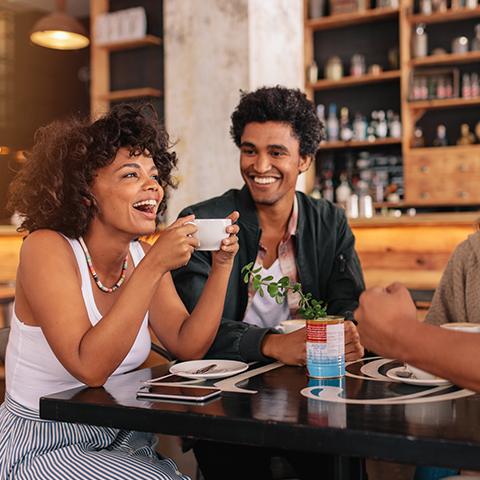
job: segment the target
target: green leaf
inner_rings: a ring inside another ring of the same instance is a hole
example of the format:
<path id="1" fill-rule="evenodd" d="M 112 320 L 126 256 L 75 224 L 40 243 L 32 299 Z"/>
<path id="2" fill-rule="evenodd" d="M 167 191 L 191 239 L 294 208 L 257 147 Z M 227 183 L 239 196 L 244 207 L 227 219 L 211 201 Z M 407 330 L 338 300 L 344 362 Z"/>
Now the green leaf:
<path id="1" fill-rule="evenodd" d="M 276 296 L 278 293 L 278 287 L 276 283 L 270 283 L 267 288 L 268 293 L 269 293 L 272 298 Z"/>
<path id="2" fill-rule="evenodd" d="M 255 262 L 250 262 L 250 263 L 244 266 L 241 271 L 242 273 L 246 270 L 250 270 L 253 267 L 254 263 Z"/>
<path id="3" fill-rule="evenodd" d="M 274 279 L 274 277 L 272 276 L 268 276 L 264 278 L 263 281 L 264 282 L 268 282 Z"/>
<path id="4" fill-rule="evenodd" d="M 245 284 L 249 283 L 249 278 L 250 276 L 248 272 L 246 275 L 245 273 L 244 279 L 244 283 L 247 283 Z"/>
<path id="5" fill-rule="evenodd" d="M 256 291 L 261 287 L 261 283 L 258 277 L 253 277 L 253 287 L 254 291 Z"/>
<path id="6" fill-rule="evenodd" d="M 279 294 L 275 296 L 276 303 L 280 305 L 282 305 L 284 301 L 284 297 L 280 294 Z"/>
<path id="7" fill-rule="evenodd" d="M 264 297 L 264 292 L 262 288 L 260 288 L 259 293 L 262 298 Z"/>
<path id="8" fill-rule="evenodd" d="M 260 267 L 252 271 L 252 273 L 256 274 L 262 270 L 262 267 Z"/>

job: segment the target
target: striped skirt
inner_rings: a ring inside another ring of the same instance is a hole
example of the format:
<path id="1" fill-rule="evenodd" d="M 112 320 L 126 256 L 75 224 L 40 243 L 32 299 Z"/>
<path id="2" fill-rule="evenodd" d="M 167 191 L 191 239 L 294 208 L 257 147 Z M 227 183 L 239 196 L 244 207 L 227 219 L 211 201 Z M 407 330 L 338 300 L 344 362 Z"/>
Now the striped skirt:
<path id="1" fill-rule="evenodd" d="M 106 480 L 140 480 L 144 479 L 159 480 L 188 480 L 179 471 L 173 460 L 158 455 L 155 451 L 158 441 L 155 435 L 141 432 L 41 420 L 38 416 L 38 411 L 26 408 L 12 399 L 7 392 L 4 403 L 0 407 L 0 480 L 12 479 L 79 480 L 91 479 Z"/>

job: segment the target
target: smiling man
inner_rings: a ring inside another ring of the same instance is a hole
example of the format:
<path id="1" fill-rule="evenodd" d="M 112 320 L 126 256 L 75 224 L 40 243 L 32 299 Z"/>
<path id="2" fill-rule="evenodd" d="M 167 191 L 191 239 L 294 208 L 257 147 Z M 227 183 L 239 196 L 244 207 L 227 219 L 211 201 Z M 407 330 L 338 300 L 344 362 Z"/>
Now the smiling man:
<path id="1" fill-rule="evenodd" d="M 364 280 L 354 245 L 355 240 L 342 208 L 326 200 L 317 200 L 295 190 L 298 176 L 309 168 L 324 136 L 324 126 L 316 114 L 315 106 L 301 91 L 282 87 L 263 88 L 251 93 L 242 93 L 240 102 L 232 116 L 231 135 L 240 150 L 240 168 L 245 184 L 241 190 L 230 190 L 223 195 L 184 209 L 180 216 L 195 214 L 196 218 L 224 218 L 226 212 L 239 211 L 239 249 L 231 275 L 221 324 L 215 340 L 205 358 L 226 358 L 249 362 L 275 359 L 289 365 L 306 365 L 305 328 L 286 334 L 279 334 L 275 327 L 288 318 L 297 318 L 298 294 L 289 294 L 283 305 L 278 305 L 268 296 L 255 295 L 252 286 L 244 283 L 241 268 L 251 262 L 263 267 L 262 276 L 271 275 L 277 280 L 286 275 L 295 283 L 301 283 L 303 292 L 312 293 L 312 297 L 325 302 L 328 314 L 345 316 L 345 360 L 352 361 L 364 355 L 353 320 L 353 312 L 357 308 L 359 295 L 364 289 Z M 262 465 L 251 449 L 247 454 L 257 461 L 236 463 L 228 454 L 229 445 L 211 447 L 208 442 L 196 442 L 194 450 L 206 480 L 217 478 L 271 478 L 266 460 Z M 172 273 L 179 294 L 189 310 L 195 307 L 208 277 L 211 264 L 211 253 L 195 251 L 187 266 Z M 299 478 L 309 478 L 308 463 L 304 458 L 295 468 Z M 237 446 L 229 448 L 240 458 L 242 454 Z M 262 457 L 266 458 L 264 449 L 256 449 Z M 212 458 L 206 461 L 210 451 Z M 316 456 L 317 472 L 319 460 Z"/>

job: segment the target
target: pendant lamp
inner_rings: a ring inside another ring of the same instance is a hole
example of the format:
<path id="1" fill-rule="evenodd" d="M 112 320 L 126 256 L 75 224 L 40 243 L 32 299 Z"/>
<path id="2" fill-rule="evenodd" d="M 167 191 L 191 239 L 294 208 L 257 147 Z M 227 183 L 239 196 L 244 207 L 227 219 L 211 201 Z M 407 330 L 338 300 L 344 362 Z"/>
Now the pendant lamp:
<path id="1" fill-rule="evenodd" d="M 36 22 L 30 34 L 30 40 L 34 43 L 43 47 L 61 50 L 74 50 L 83 48 L 88 46 L 90 42 L 85 28 L 80 22 L 70 15 L 66 13 L 66 0 L 56 0 L 56 7 L 55 12 L 47 15 Z"/>

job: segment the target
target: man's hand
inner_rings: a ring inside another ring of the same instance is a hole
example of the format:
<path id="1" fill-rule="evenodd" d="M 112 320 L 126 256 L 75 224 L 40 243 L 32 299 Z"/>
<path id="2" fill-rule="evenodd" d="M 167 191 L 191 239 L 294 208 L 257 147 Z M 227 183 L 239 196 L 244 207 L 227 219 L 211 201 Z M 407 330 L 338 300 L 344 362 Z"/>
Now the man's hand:
<path id="1" fill-rule="evenodd" d="M 395 352 L 399 330 L 408 331 L 418 324 L 418 318 L 415 305 L 408 290 L 401 283 L 395 283 L 386 288 L 378 286 L 370 288 L 361 294 L 359 300 L 359 306 L 354 313 L 355 319 L 358 323 L 357 328 L 362 344 L 368 349 L 379 355 L 387 357 L 398 358 Z"/>
<path id="2" fill-rule="evenodd" d="M 301 328 L 291 333 L 278 335 L 274 334 L 266 335 L 263 340 L 261 350 L 263 355 L 267 357 L 273 358 L 287 365 L 302 366 L 306 365 L 306 328 Z M 364 354 L 364 349 L 360 342 L 360 338 L 354 323 L 348 320 L 345 324 L 345 361 L 353 361 L 361 358 Z"/>
<path id="3" fill-rule="evenodd" d="M 291 333 L 285 334 L 266 334 L 262 342 L 261 349 L 262 354 L 267 357 L 273 358 L 287 365 L 300 366 L 306 365 L 306 328 L 303 327 Z"/>
<path id="4" fill-rule="evenodd" d="M 364 348 L 360 342 L 360 337 L 358 333 L 357 328 L 352 321 L 347 321 L 344 323 L 345 335 L 345 362 L 353 361 L 363 357 L 364 353 L 365 353 Z"/>

